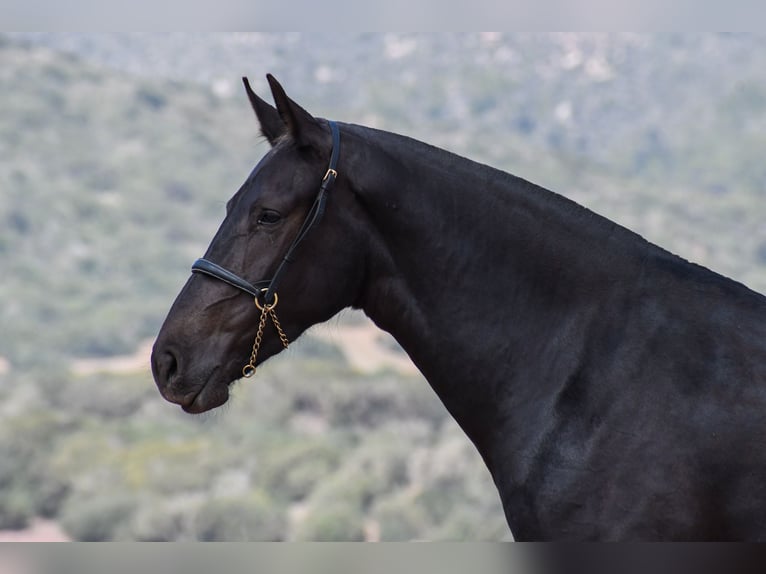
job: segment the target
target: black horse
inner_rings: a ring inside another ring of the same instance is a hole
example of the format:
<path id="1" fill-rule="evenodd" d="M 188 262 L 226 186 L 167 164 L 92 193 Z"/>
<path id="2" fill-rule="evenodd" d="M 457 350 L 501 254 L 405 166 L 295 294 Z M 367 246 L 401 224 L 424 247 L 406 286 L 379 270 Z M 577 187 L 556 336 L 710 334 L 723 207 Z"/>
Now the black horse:
<path id="1" fill-rule="evenodd" d="M 665 251 L 632 232 L 560 196 L 517 177 L 396 134 L 314 118 L 289 98 L 272 76 L 268 76 L 276 108 L 261 100 L 244 82 L 263 134 L 273 146 L 227 204 L 227 215 L 207 251 L 173 305 L 157 339 L 152 356 L 153 373 L 162 396 L 194 414 L 226 402 L 230 384 L 279 351 L 307 328 L 350 306 L 362 310 L 401 344 L 484 458 L 498 488 L 515 539 L 766 539 L 766 298 L 740 284 Z"/>

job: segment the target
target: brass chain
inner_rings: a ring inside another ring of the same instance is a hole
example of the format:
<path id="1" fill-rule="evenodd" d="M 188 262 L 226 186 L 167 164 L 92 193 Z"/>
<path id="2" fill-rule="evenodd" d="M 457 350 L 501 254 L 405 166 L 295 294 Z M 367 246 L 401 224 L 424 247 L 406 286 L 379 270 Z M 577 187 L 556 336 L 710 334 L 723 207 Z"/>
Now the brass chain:
<path id="1" fill-rule="evenodd" d="M 281 325 L 272 307 L 269 310 L 269 314 L 276 329 L 280 338 L 283 348 L 287 348 L 289 344 L 289 341 L 281 326 Z"/>
<path id="2" fill-rule="evenodd" d="M 256 371 L 256 362 L 259 350 L 261 344 L 267 316 L 269 316 L 276 329 L 283 347 L 287 348 L 289 344 L 289 340 L 283 330 L 274 310 L 278 301 L 275 297 L 274 304 L 261 306 L 256 297 L 255 304 L 261 311 L 259 323 L 252 350 L 249 361 L 242 369 L 242 375 L 246 378 L 252 377 Z"/>

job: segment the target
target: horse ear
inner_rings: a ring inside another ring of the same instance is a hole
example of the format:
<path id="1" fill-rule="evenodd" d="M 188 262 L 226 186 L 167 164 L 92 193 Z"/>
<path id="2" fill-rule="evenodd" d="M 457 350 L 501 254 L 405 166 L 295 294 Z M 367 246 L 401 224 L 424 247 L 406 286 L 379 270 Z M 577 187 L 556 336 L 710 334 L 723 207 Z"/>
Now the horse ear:
<path id="1" fill-rule="evenodd" d="M 277 110 L 282 120 L 287 126 L 288 132 L 299 145 L 320 147 L 324 140 L 325 134 L 319 122 L 310 114 L 287 96 L 283 88 L 271 74 L 267 74 L 267 79 L 271 88 Z"/>
<path id="2" fill-rule="evenodd" d="M 255 112 L 261 127 L 261 132 L 268 141 L 273 146 L 279 138 L 287 132 L 287 126 L 276 109 L 258 96 L 252 90 L 247 77 L 242 77 L 244 86 L 252 107 Z"/>

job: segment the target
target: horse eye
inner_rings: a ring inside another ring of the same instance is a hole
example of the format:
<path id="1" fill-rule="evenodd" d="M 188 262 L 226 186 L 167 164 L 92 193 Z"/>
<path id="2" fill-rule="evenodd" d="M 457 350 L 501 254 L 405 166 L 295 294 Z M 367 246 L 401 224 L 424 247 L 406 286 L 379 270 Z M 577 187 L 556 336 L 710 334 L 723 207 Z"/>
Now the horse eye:
<path id="1" fill-rule="evenodd" d="M 263 225 L 272 225 L 278 223 L 281 219 L 281 214 L 275 211 L 271 210 L 264 210 L 258 218 L 257 223 Z"/>

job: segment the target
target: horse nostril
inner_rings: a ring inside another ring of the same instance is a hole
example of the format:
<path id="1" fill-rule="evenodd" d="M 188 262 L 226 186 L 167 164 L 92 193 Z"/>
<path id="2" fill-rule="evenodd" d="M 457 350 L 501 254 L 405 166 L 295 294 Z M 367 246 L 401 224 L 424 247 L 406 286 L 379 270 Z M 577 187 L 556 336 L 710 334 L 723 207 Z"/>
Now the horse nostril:
<path id="1" fill-rule="evenodd" d="M 169 382 L 175 375 L 178 369 L 178 362 L 175 356 L 172 352 L 168 351 L 165 355 L 166 361 L 166 380 Z"/>
<path id="2" fill-rule="evenodd" d="M 159 352 L 155 351 L 152 356 L 152 365 L 155 379 L 157 383 L 166 386 L 170 384 L 178 371 L 178 361 L 174 353 L 169 350 L 163 350 Z"/>

